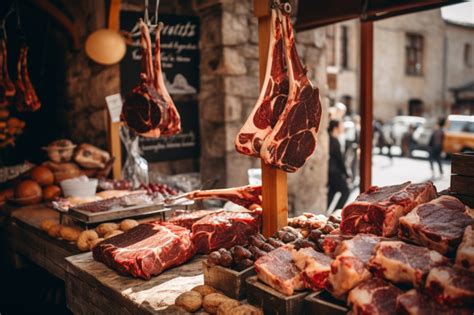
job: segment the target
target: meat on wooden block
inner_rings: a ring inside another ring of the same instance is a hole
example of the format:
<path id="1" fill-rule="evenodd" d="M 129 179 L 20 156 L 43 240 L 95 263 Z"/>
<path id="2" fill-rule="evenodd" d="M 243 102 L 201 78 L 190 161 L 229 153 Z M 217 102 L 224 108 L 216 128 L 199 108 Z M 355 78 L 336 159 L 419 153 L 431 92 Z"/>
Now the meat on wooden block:
<path id="1" fill-rule="evenodd" d="M 259 154 L 265 163 L 279 168 L 287 172 L 294 172 L 303 166 L 306 161 L 313 153 L 316 148 L 317 136 L 322 114 L 322 110 L 319 93 L 319 88 L 314 88 L 307 75 L 307 70 L 302 64 L 297 52 L 296 47 L 292 23 L 289 14 L 281 12 L 282 19 L 285 53 L 289 82 L 288 100 L 282 112 L 270 133 L 264 140 Z"/>
<path id="2" fill-rule="evenodd" d="M 342 221 L 340 227 L 343 234 L 371 233 L 371 234 L 387 236 L 395 236 L 398 231 L 398 219 L 409 212 L 416 206 L 436 198 L 436 187 L 430 182 L 415 184 L 407 182 L 402 184 L 382 187 L 372 186 L 369 190 L 358 196 L 354 202 L 344 207 L 342 214 Z"/>
<path id="3" fill-rule="evenodd" d="M 403 284 L 412 284 L 417 287 L 420 287 L 424 278 L 432 267 L 449 264 L 449 260 L 437 252 L 423 247 L 412 245 L 399 241 L 383 241 L 378 244 L 375 249 L 375 254 L 369 262 L 369 269 L 377 275 L 383 277 L 391 282 Z"/>
<path id="4" fill-rule="evenodd" d="M 333 260 L 329 257 L 321 253 L 314 250 L 313 248 L 308 247 L 306 248 L 302 248 L 298 250 L 293 249 L 292 254 L 293 260 L 295 264 L 302 273 L 303 278 L 305 282 L 306 287 L 312 290 L 316 291 L 325 288 L 327 281 L 331 268 L 331 264 Z"/>
<path id="5" fill-rule="evenodd" d="M 404 292 L 403 291 L 380 278 L 374 277 L 363 282 L 353 289 L 348 296 L 348 304 L 352 306 L 352 315 L 387 315 L 396 314 L 396 307 L 397 297 Z"/>
<path id="6" fill-rule="evenodd" d="M 456 257 L 456 266 L 464 268 L 474 273 L 474 233 L 472 225 L 465 228 L 463 239 L 457 250 Z"/>
<path id="7" fill-rule="evenodd" d="M 446 266 L 432 268 L 426 279 L 425 289 L 438 303 L 451 306 L 459 306 L 474 307 L 474 273 L 460 268 L 455 268 Z"/>
<path id="8" fill-rule="evenodd" d="M 372 235 L 360 234 L 351 239 L 343 241 L 340 246 L 338 255 L 331 265 L 331 272 L 328 278 L 327 288 L 329 292 L 336 297 L 342 297 L 350 290 L 365 280 L 369 279 L 371 277 L 371 273 L 367 270 L 366 266 L 372 256 L 374 248 L 381 239 Z"/>
<path id="9" fill-rule="evenodd" d="M 261 216 L 260 212 L 251 212 L 225 211 L 217 214 L 208 215 L 198 221 L 192 225 L 192 240 L 198 252 L 206 254 L 218 249 L 223 248 L 229 249 L 236 245 L 247 245 L 249 237 L 258 233 L 261 225 Z"/>
<path id="10" fill-rule="evenodd" d="M 292 257 L 292 245 L 285 245 L 287 246 L 280 247 L 259 258 L 254 265 L 258 279 L 285 295 L 289 296 L 293 295 L 294 291 L 303 290 L 305 285 L 300 271 L 293 262 Z"/>
<path id="11" fill-rule="evenodd" d="M 192 225 L 201 219 L 208 215 L 211 215 L 219 213 L 225 210 L 207 210 L 189 211 L 185 211 L 179 214 L 179 210 L 178 210 L 173 213 L 173 215 L 166 221 L 168 222 L 176 225 L 185 227 L 189 229 L 190 230 L 192 229 Z"/>
<path id="12" fill-rule="evenodd" d="M 412 315 L 472 315 L 472 310 L 465 308 L 454 308 L 441 305 L 437 303 L 430 297 L 415 289 L 409 291 L 398 296 L 396 308 L 397 314 Z"/>
<path id="13" fill-rule="evenodd" d="M 474 223 L 474 219 L 469 215 L 467 207 L 455 197 L 444 195 L 436 199 L 424 204 L 419 205 L 408 214 L 400 219 L 399 237 L 437 251 L 444 255 L 449 255 L 454 254 L 462 239 L 465 228 Z"/>
<path id="14" fill-rule="evenodd" d="M 275 125 L 287 102 L 289 85 L 288 75 L 285 68 L 284 51 L 284 46 L 281 19 L 277 14 L 276 10 L 272 10 L 271 15 L 270 41 L 265 75 L 260 94 L 256 104 L 247 120 L 239 132 L 235 140 L 235 146 L 237 151 L 243 154 L 256 157 L 260 157 L 260 151 L 263 142 Z"/>
<path id="15" fill-rule="evenodd" d="M 156 222 L 147 222 L 139 225 L 121 234 L 103 241 L 96 246 L 93 250 L 93 256 L 95 260 L 102 262 L 119 273 L 125 275 L 130 275 L 148 280 L 153 276 L 160 274 L 165 270 L 182 264 L 189 260 L 195 253 L 191 239 L 189 229 L 171 224 Z"/>

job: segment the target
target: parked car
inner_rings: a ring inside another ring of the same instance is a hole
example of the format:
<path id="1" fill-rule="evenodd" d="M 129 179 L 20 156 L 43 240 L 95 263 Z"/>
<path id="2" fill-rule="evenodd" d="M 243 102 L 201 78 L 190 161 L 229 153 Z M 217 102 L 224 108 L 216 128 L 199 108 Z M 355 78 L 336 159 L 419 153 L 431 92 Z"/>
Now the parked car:
<path id="1" fill-rule="evenodd" d="M 446 122 L 445 136 L 443 145 L 444 153 L 449 154 L 463 152 L 474 150 L 474 115 L 449 115 Z"/>

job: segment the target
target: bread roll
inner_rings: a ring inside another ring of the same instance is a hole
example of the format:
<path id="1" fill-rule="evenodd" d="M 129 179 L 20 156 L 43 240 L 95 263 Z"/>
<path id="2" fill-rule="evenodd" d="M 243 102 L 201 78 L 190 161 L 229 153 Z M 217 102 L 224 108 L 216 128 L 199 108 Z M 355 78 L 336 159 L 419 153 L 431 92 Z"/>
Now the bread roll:
<path id="1" fill-rule="evenodd" d="M 77 247 L 82 251 L 86 251 L 90 250 L 92 244 L 97 244 L 96 241 L 99 237 L 96 231 L 92 230 L 87 230 L 82 232 L 79 236 L 77 240 Z"/>
<path id="2" fill-rule="evenodd" d="M 102 236 L 112 231 L 118 230 L 119 229 L 119 225 L 116 223 L 103 223 L 96 227 L 96 232 L 101 236 Z"/>
<path id="3" fill-rule="evenodd" d="M 81 230 L 77 228 L 68 226 L 65 226 L 61 228 L 59 234 L 62 239 L 69 241 L 76 242 L 79 237 L 80 233 L 81 235 Z"/>
<path id="4" fill-rule="evenodd" d="M 120 224 L 120 230 L 125 231 L 126 231 L 132 228 L 137 226 L 139 224 L 136 220 L 130 219 L 124 219 Z"/>

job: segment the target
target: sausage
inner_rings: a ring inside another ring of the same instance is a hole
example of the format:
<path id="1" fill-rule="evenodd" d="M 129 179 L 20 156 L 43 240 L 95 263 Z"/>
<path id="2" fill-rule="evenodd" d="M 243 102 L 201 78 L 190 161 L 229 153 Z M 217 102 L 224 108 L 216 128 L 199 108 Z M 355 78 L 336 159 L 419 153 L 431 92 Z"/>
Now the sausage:
<path id="1" fill-rule="evenodd" d="M 267 239 L 267 243 L 269 243 L 271 245 L 276 248 L 283 246 L 284 244 L 283 242 L 277 239 L 271 237 Z"/>
<path id="2" fill-rule="evenodd" d="M 335 229 L 332 223 L 327 223 L 321 230 L 324 234 L 328 234 L 334 230 Z"/>
<path id="3" fill-rule="evenodd" d="M 220 263 L 220 265 L 226 267 L 230 267 L 233 263 L 233 259 L 232 255 L 227 249 L 223 248 L 219 249 L 219 251 L 221 256 Z"/>
<path id="4" fill-rule="evenodd" d="M 267 254 L 266 253 L 266 252 L 255 246 L 252 245 L 248 247 L 248 249 L 253 255 L 255 259 L 257 259 Z"/>
<path id="5" fill-rule="evenodd" d="M 251 236 L 249 239 L 250 244 L 259 248 L 260 248 L 261 245 L 265 243 L 262 239 L 254 235 L 255 236 Z"/>
<path id="6" fill-rule="evenodd" d="M 259 248 L 264 251 L 267 252 L 273 251 L 276 248 L 274 247 L 268 243 L 263 242 Z"/>
<path id="7" fill-rule="evenodd" d="M 245 248 L 239 245 L 233 247 L 233 255 L 235 263 L 238 264 L 242 261 L 246 259 L 251 259 L 253 256 L 251 252 Z"/>
<path id="8" fill-rule="evenodd" d="M 317 230 L 312 230 L 309 236 L 308 235 L 308 239 L 314 242 L 316 242 L 320 239 L 323 234 L 323 232 L 319 229 L 315 229 Z"/>
<path id="9" fill-rule="evenodd" d="M 217 251 L 213 251 L 215 252 L 211 252 L 208 257 L 208 260 L 207 260 L 210 265 L 220 265 L 221 258 L 222 258 L 220 253 Z"/>
<path id="10" fill-rule="evenodd" d="M 294 246 L 296 250 L 299 250 L 301 248 L 305 248 L 309 247 L 315 249 L 316 251 L 317 247 L 316 243 L 313 242 L 306 239 L 298 239 L 294 242 Z"/>
<path id="11" fill-rule="evenodd" d="M 292 233 L 287 231 L 286 233 L 285 231 L 285 233 L 281 239 L 284 243 L 288 243 L 296 240 L 297 238 L 297 236 L 296 235 Z"/>
<path id="12" fill-rule="evenodd" d="M 241 271 L 248 268 L 254 264 L 254 261 L 250 259 L 243 259 L 243 260 L 236 264 L 236 270 Z"/>

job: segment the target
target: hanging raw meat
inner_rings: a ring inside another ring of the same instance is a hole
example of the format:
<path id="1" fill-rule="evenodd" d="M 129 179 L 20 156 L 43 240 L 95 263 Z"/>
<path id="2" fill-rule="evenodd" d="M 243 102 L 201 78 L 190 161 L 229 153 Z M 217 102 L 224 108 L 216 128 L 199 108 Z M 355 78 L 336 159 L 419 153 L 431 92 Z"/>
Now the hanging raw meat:
<path id="1" fill-rule="evenodd" d="M 294 172 L 301 167 L 313 153 L 316 147 L 317 134 L 321 118 L 321 112 L 322 112 L 318 89 L 313 87 L 299 58 L 296 48 L 293 30 L 289 14 L 281 13 L 283 24 L 283 31 L 285 46 L 285 54 L 288 67 L 289 87 L 288 101 L 282 114 L 281 114 L 272 131 L 266 138 L 263 143 L 260 154 L 265 163 L 275 166 L 282 169 L 287 172 Z"/>
<path id="2" fill-rule="evenodd" d="M 167 112 L 167 119 L 163 119 L 162 123 L 160 127 L 162 135 L 173 135 L 178 134 L 181 130 L 181 121 L 180 116 L 171 97 L 168 92 L 164 80 L 161 65 L 160 42 L 161 24 L 159 24 L 156 29 L 155 46 L 155 57 L 154 64 L 155 76 L 154 74 L 155 87 L 159 95 L 164 99 Z"/>
<path id="3" fill-rule="evenodd" d="M 17 67 L 16 95 L 15 101 L 17 109 L 21 112 L 25 112 L 28 111 L 33 112 L 39 109 L 41 106 L 40 100 L 38 98 L 34 88 L 30 80 L 27 65 L 27 58 L 28 48 L 25 44 L 20 48 L 20 52 Z"/>
<path id="4" fill-rule="evenodd" d="M 260 157 L 260 150 L 263 142 L 275 125 L 287 102 L 289 85 L 285 62 L 283 37 L 281 20 L 276 11 L 272 9 L 271 18 L 271 24 L 270 39 L 267 64 L 265 75 L 260 95 L 254 108 L 249 117 L 235 139 L 235 146 L 237 151 L 243 154 L 258 157 Z"/>
<path id="5" fill-rule="evenodd" d="M 11 99 L 15 94 L 16 91 L 14 83 L 10 79 L 8 70 L 7 61 L 7 47 L 5 39 L 1 39 L 0 42 L 0 107 L 4 107 L 9 105 Z"/>
<path id="6" fill-rule="evenodd" d="M 148 27 L 142 20 L 140 22 L 142 53 L 142 71 L 140 75 L 140 84 L 133 89 L 131 93 L 126 98 L 122 109 L 121 118 L 129 128 L 133 130 L 140 135 L 144 137 L 159 137 L 161 133 L 160 125 L 163 120 L 167 120 L 166 100 L 158 92 L 155 87 L 155 76 L 152 57 L 152 44 Z"/>

